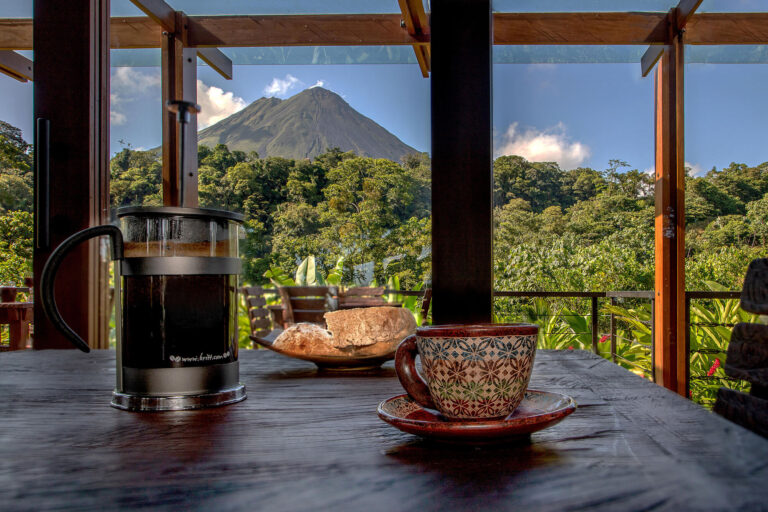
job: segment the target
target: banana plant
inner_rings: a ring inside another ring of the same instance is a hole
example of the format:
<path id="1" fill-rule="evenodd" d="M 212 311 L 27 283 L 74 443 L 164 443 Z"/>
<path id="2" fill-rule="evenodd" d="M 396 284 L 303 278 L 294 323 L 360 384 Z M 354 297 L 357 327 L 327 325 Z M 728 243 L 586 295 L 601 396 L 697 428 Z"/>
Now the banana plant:
<path id="1" fill-rule="evenodd" d="M 297 286 L 323 286 L 326 284 L 321 272 L 317 269 L 315 257 L 310 255 L 301 262 L 296 271 L 294 280 Z"/>

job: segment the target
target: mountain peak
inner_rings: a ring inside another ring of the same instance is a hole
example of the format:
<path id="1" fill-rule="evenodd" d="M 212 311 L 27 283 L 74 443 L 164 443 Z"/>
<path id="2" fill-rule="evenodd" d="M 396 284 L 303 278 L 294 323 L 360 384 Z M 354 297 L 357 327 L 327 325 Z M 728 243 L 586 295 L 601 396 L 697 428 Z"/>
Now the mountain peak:
<path id="1" fill-rule="evenodd" d="M 230 150 L 255 151 L 262 157 L 277 156 L 296 159 L 313 158 L 330 148 L 338 147 L 343 151 L 353 151 L 359 155 L 398 161 L 406 154 L 417 152 L 378 124 L 353 109 L 339 94 L 318 85 L 304 90 L 284 100 L 275 97 L 261 98 L 240 111 L 199 132 L 199 143 L 211 146 L 221 143 L 226 144 Z"/>

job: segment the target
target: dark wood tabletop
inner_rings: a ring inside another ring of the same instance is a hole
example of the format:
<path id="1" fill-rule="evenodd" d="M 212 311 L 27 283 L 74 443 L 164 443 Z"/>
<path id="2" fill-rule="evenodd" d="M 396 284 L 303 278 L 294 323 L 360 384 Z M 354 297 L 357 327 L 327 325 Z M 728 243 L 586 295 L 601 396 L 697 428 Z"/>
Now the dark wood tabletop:
<path id="1" fill-rule="evenodd" d="M 557 425 L 531 435 L 529 441 L 491 447 L 452 446 L 426 442 L 392 428 L 376 416 L 379 401 L 402 392 L 391 365 L 372 373 L 319 373 L 312 364 L 290 359 L 266 350 L 240 351 L 241 377 L 249 392 L 247 401 L 216 409 L 167 413 L 128 413 L 108 407 L 115 373 L 113 351 L 48 351 L 0 353 L 0 510 L 108 510 L 142 508 L 149 510 L 286 511 L 576 510 L 768 510 L 768 441 L 586 351 L 538 351 L 531 387 L 568 394 L 578 402 L 580 408 Z"/>

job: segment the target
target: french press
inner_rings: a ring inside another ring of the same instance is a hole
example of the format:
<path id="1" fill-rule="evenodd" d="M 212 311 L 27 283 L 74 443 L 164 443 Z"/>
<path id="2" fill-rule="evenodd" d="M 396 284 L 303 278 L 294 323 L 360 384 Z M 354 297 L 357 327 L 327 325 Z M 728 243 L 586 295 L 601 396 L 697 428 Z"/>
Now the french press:
<path id="1" fill-rule="evenodd" d="M 193 409 L 234 403 L 246 398 L 245 387 L 239 382 L 237 313 L 238 305 L 238 276 L 241 272 L 238 243 L 242 233 L 243 216 L 237 213 L 208 209 L 177 207 L 126 207 L 117 210 L 118 225 L 104 225 L 85 229 L 69 237 L 54 250 L 45 265 L 41 277 L 41 305 L 52 323 L 77 347 L 87 353 L 91 348 L 62 318 L 54 297 L 55 276 L 63 259 L 80 242 L 106 234 L 111 240 L 116 296 L 117 381 L 111 405 L 120 409 L 135 411 L 154 411 Z"/>

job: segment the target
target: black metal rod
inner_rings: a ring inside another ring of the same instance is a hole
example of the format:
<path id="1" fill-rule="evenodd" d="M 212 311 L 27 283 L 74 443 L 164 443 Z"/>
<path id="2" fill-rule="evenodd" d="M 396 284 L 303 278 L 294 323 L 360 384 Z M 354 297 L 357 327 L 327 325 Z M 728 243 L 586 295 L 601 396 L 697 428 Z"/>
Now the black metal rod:
<path id="1" fill-rule="evenodd" d="M 615 316 L 612 310 L 610 317 L 610 334 L 611 354 L 612 362 L 616 364 L 616 358 L 617 344 L 616 333 Z M 616 299 L 611 296 L 610 301 L 611 306 L 616 306 Z"/>

